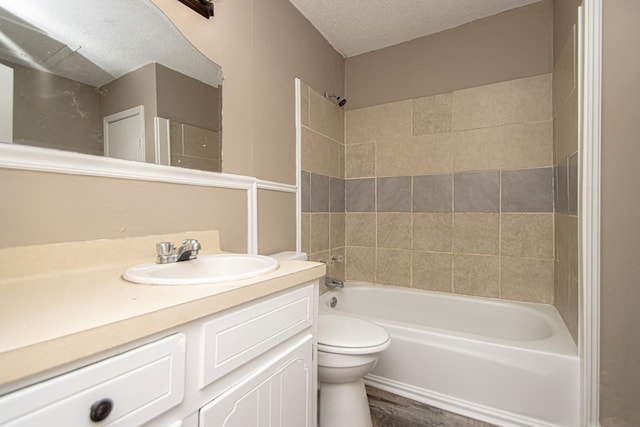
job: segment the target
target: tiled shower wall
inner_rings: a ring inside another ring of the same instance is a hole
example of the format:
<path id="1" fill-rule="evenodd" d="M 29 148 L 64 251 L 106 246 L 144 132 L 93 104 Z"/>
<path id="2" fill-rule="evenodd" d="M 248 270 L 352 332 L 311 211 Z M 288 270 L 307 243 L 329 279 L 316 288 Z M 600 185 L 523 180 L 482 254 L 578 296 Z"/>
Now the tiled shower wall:
<path id="1" fill-rule="evenodd" d="M 432 96 L 346 111 L 345 189 L 346 279 L 490 297 L 549 303 L 554 299 L 553 132 L 552 114 L 551 74 L 547 74 Z"/>
<path id="2" fill-rule="evenodd" d="M 221 172 L 222 154 L 222 147 L 221 143 L 220 132 L 188 125 L 171 120 L 170 123 L 170 137 L 171 165 L 187 168 L 216 172 Z"/>
<path id="3" fill-rule="evenodd" d="M 302 246 L 313 260 L 329 261 L 329 275 L 339 278 L 465 294 L 549 303 L 554 301 L 554 241 L 552 77 L 546 74 L 427 97 L 368 107 L 345 112 L 312 89 L 303 85 L 302 102 Z"/>
<path id="4" fill-rule="evenodd" d="M 577 58 L 576 31 L 575 25 L 573 30 L 569 35 L 554 66 L 553 77 L 553 112 L 555 133 L 554 138 L 554 160 L 556 205 L 555 222 L 555 304 L 573 337 L 577 343 L 579 297 L 578 260 L 578 119 Z"/>
<path id="5" fill-rule="evenodd" d="M 323 260 L 327 262 L 329 276 L 339 279 L 344 279 L 345 265 L 345 191 L 344 168 L 344 110 L 308 86 L 302 84 L 301 90 L 302 112 L 302 174 L 301 178 L 302 196 L 302 250 L 308 253 L 311 260 L 316 261 Z"/>

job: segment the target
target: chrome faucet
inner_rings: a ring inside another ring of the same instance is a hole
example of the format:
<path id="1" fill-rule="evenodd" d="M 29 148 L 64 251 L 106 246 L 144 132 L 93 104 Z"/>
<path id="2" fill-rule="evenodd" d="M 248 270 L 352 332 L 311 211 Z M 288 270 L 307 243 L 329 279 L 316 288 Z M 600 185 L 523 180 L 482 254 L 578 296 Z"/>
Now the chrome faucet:
<path id="1" fill-rule="evenodd" d="M 327 276 L 326 278 L 325 276 L 325 286 L 326 286 L 331 289 L 342 288 L 344 288 L 344 283 L 342 280 L 331 278 Z"/>
<path id="2" fill-rule="evenodd" d="M 169 242 L 161 242 L 156 245 L 157 254 L 156 263 L 161 264 L 171 263 L 191 260 L 196 259 L 199 251 L 202 248 L 199 242 L 195 239 L 186 239 L 182 241 L 182 246 L 176 249 L 173 243 Z"/>

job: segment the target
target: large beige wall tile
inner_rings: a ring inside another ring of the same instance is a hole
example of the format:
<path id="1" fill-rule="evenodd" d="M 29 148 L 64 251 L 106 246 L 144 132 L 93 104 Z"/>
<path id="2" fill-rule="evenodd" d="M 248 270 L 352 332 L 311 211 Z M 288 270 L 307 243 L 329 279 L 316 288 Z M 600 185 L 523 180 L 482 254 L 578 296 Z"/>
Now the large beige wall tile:
<path id="1" fill-rule="evenodd" d="M 499 297 L 499 256 L 467 255 L 455 254 L 453 264 L 453 287 L 455 293 L 487 297 Z"/>
<path id="2" fill-rule="evenodd" d="M 554 214 L 502 214 L 501 223 L 501 254 L 504 255 L 522 257 L 553 258 L 554 250 Z"/>
<path id="3" fill-rule="evenodd" d="M 345 148 L 345 178 L 374 177 L 375 175 L 375 163 L 376 159 L 375 152 L 376 143 L 365 143 L 361 144 L 347 145 Z"/>
<path id="4" fill-rule="evenodd" d="M 342 247 L 340 248 L 336 248 L 331 250 L 330 257 L 330 261 L 327 266 L 328 272 L 327 274 L 331 277 L 340 280 L 345 280 L 345 271 L 346 263 L 345 265 L 346 248 Z"/>
<path id="5" fill-rule="evenodd" d="M 301 94 L 300 93 L 301 99 L 301 124 L 305 126 L 309 127 L 309 112 L 310 96 L 310 92 L 311 88 L 307 85 L 301 82 L 300 88 Z"/>
<path id="6" fill-rule="evenodd" d="M 567 228 L 567 245 L 568 257 L 567 255 L 568 270 L 572 278 L 577 278 L 578 276 L 579 261 L 578 230 L 578 216 L 568 215 L 566 224 Z"/>
<path id="7" fill-rule="evenodd" d="M 415 250 L 444 252 L 451 252 L 452 248 L 453 230 L 453 214 L 449 213 L 415 213 L 413 216 L 413 247 Z"/>
<path id="8" fill-rule="evenodd" d="M 196 157 L 218 160 L 220 156 L 219 157 L 220 150 L 217 132 L 188 125 L 183 125 L 183 140 L 184 154 L 189 156 Z"/>
<path id="9" fill-rule="evenodd" d="M 341 169 L 341 154 L 343 149 L 343 145 L 328 138 L 310 129 L 302 126 L 302 149 L 301 158 L 303 170 L 333 177 L 341 177 L 343 173 Z"/>
<path id="10" fill-rule="evenodd" d="M 548 120 L 552 118 L 551 109 L 551 73 L 457 91 L 453 92 L 452 118 L 452 130 L 464 130 L 504 125 Z"/>
<path id="11" fill-rule="evenodd" d="M 359 281 L 375 282 L 376 260 L 376 248 L 348 247 L 346 249 L 346 271 L 345 275 L 347 280 Z"/>
<path id="12" fill-rule="evenodd" d="M 339 248 L 345 246 L 345 213 L 330 213 L 330 245 L 331 249 Z"/>
<path id="13" fill-rule="evenodd" d="M 345 216 L 345 223 L 346 245 L 349 246 L 353 246 L 376 247 L 376 213 L 347 213 Z"/>
<path id="14" fill-rule="evenodd" d="M 315 253 L 323 251 L 328 251 L 330 248 L 330 214 L 320 213 L 322 214 L 311 214 L 311 231 L 310 233 L 311 237 L 310 241 L 311 253 Z"/>
<path id="15" fill-rule="evenodd" d="M 453 251 L 459 253 L 492 254 L 499 254 L 500 215 L 496 213 L 460 213 L 454 214 L 453 237 Z"/>
<path id="16" fill-rule="evenodd" d="M 307 213 L 301 213 L 301 250 L 306 253 L 311 253 L 311 248 L 310 244 L 311 238 L 311 214 Z"/>
<path id="17" fill-rule="evenodd" d="M 569 273 L 566 271 L 561 269 L 558 263 L 554 261 L 554 298 L 553 302 L 559 313 L 565 322 L 568 323 L 568 303 Z"/>
<path id="18" fill-rule="evenodd" d="M 411 282 L 411 261 L 412 255 L 411 251 L 404 250 L 388 249 L 377 248 L 376 275 L 376 282 L 381 284 L 410 287 Z"/>
<path id="19" fill-rule="evenodd" d="M 542 303 L 552 303 L 554 291 L 554 263 L 552 259 L 521 258 L 511 257 L 501 257 L 501 297 L 506 299 Z"/>
<path id="20" fill-rule="evenodd" d="M 412 135 L 412 101 L 407 100 L 347 111 L 346 116 L 346 143 L 349 144 L 410 136 Z"/>
<path id="21" fill-rule="evenodd" d="M 211 171 L 215 172 L 220 170 L 220 161 L 196 157 L 192 157 L 173 154 L 171 157 L 171 165 L 189 169 L 201 170 L 206 171 Z"/>
<path id="22" fill-rule="evenodd" d="M 578 92 L 576 89 L 569 97 L 558 110 L 555 119 L 555 161 L 557 162 L 564 159 L 578 150 Z"/>
<path id="23" fill-rule="evenodd" d="M 467 171 L 505 169 L 532 168 L 553 165 L 553 122 L 549 120 L 539 122 L 511 125 L 457 132 L 452 133 L 453 147 L 454 171 Z"/>
<path id="24" fill-rule="evenodd" d="M 318 262 L 327 263 L 330 258 L 330 251 L 320 251 L 322 252 L 313 253 L 309 254 L 309 260 L 314 262 Z"/>
<path id="25" fill-rule="evenodd" d="M 401 176 L 434 174 L 451 172 L 453 160 L 451 134 L 428 135 L 380 141 L 376 145 L 376 176 Z"/>
<path id="26" fill-rule="evenodd" d="M 413 268 L 412 273 L 412 288 L 446 292 L 453 292 L 453 279 L 452 274 L 453 258 L 453 254 L 422 252 L 414 251 L 413 254 L 412 264 Z"/>
<path id="27" fill-rule="evenodd" d="M 451 128 L 451 120 L 452 110 L 451 103 L 452 93 L 443 94 L 414 99 L 413 102 L 413 135 L 419 135 L 450 132 Z"/>
<path id="28" fill-rule="evenodd" d="M 336 104 L 328 100 L 322 95 L 312 89 L 310 91 L 309 116 L 309 127 L 318 132 L 329 137 L 334 140 L 339 142 L 344 143 L 344 119 L 345 113 L 343 109 Z"/>
<path id="29" fill-rule="evenodd" d="M 568 329 L 573 338 L 574 342 L 578 344 L 579 324 L 579 280 L 575 277 L 570 277 L 568 285 L 568 298 L 567 313 L 565 320 Z"/>
<path id="30" fill-rule="evenodd" d="M 561 269 L 566 269 L 568 273 L 569 257 L 569 216 L 564 214 L 555 214 L 555 224 L 554 228 L 555 234 L 555 238 L 554 242 L 555 248 L 555 259 Z"/>
<path id="31" fill-rule="evenodd" d="M 377 247 L 388 248 L 411 249 L 412 243 L 412 215 L 408 213 L 379 213 L 377 216 Z"/>
<path id="32" fill-rule="evenodd" d="M 576 87 L 577 83 L 577 67 L 576 44 L 576 38 L 575 36 L 576 26 L 574 25 L 568 37 L 565 41 L 559 56 L 554 66 L 553 75 L 553 106 L 554 116 L 563 104 Z"/>

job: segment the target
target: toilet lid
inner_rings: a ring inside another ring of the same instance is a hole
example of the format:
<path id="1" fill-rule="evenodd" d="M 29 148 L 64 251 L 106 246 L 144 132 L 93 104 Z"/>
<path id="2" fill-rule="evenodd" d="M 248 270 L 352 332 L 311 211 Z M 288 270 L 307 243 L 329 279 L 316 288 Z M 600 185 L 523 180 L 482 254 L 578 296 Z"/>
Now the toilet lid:
<path id="1" fill-rule="evenodd" d="M 317 337 L 319 346 L 326 347 L 338 347 L 346 349 L 368 348 L 380 346 L 390 340 L 389 333 L 383 328 L 369 321 L 349 316 L 319 313 L 319 316 Z"/>

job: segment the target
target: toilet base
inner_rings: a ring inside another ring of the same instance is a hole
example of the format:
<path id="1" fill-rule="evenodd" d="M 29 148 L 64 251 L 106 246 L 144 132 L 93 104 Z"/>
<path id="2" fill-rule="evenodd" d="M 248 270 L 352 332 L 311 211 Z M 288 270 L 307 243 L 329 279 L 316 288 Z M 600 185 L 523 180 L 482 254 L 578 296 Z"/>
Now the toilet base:
<path id="1" fill-rule="evenodd" d="M 372 422 L 363 378 L 356 381 L 344 383 L 320 383 L 319 409 L 319 427 L 372 427 Z"/>

